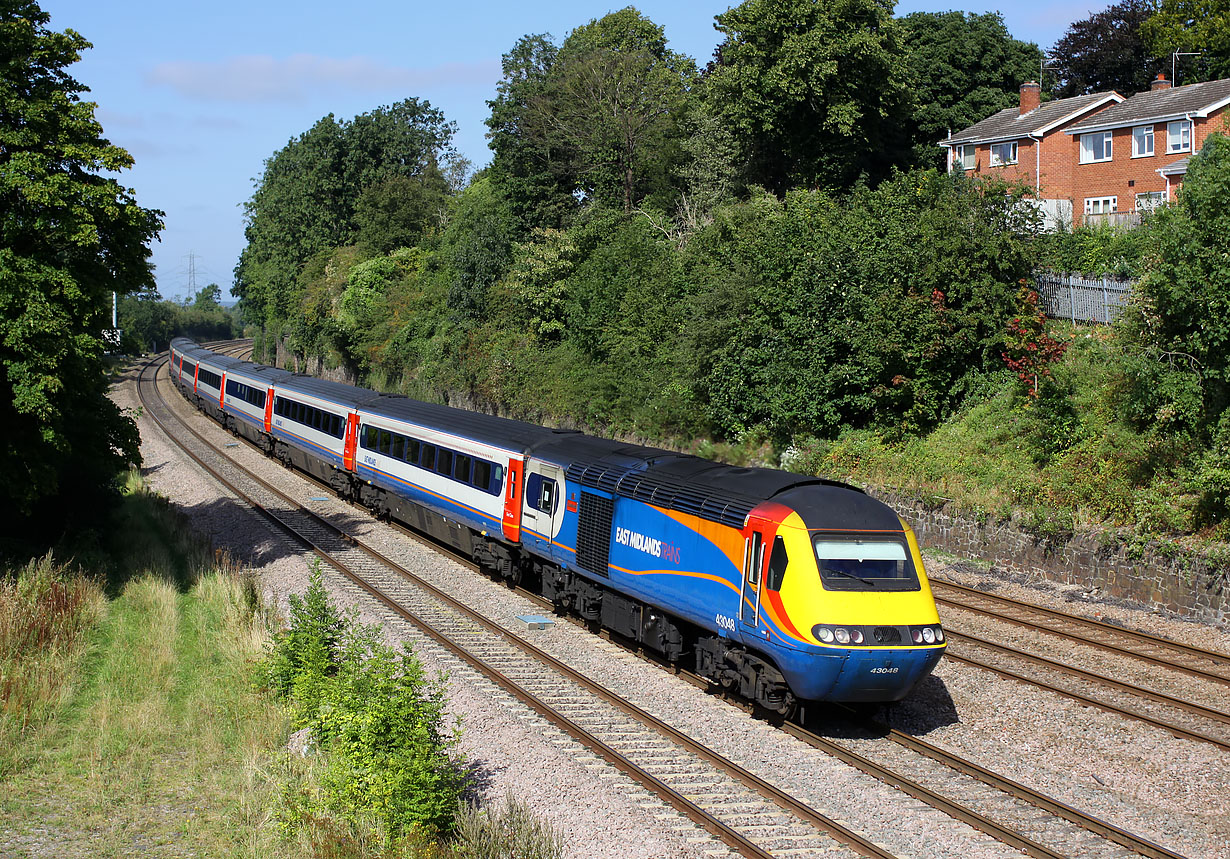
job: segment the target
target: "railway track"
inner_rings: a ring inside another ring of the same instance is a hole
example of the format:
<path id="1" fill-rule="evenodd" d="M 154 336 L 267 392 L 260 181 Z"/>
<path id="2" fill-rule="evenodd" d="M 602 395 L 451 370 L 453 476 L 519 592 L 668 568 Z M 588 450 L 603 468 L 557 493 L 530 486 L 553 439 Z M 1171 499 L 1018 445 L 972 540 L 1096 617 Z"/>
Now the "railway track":
<path id="1" fill-rule="evenodd" d="M 939 580 L 933 583 L 939 607 L 968 612 L 1037 635 L 1072 643 L 1146 666 L 1150 685 L 1130 679 L 1130 671 L 1117 678 L 1072 663 L 1076 651 L 1064 661 L 1025 649 L 1023 643 L 998 641 L 968 632 L 947 613 L 944 618 L 950 644 L 947 657 L 995 673 L 1003 677 L 1036 686 L 1111 713 L 1148 724 L 1178 737 L 1230 750 L 1230 712 L 1192 699 L 1210 683 L 1223 690 L 1230 682 L 1224 671 L 1230 668 L 1230 657 L 1110 624 Z M 1184 698 L 1156 687 L 1165 684 L 1168 671 L 1183 676 L 1197 687 Z"/>
<path id="2" fill-rule="evenodd" d="M 562 662 L 461 603 L 244 469 L 180 420 L 153 392 L 152 371 L 162 364 L 151 363 L 138 382 L 140 399 L 150 416 L 207 473 L 293 539 L 312 550 L 389 613 L 409 623 L 457 659 L 740 853 L 750 857 L 829 854 L 840 844 L 856 855 L 889 859 L 892 853 L 803 803 L 754 774 L 581 675 Z"/>
<path id="3" fill-rule="evenodd" d="M 514 653 L 457 655 L 482 674 L 664 799 L 745 855 L 804 853 L 821 846 L 804 843 L 822 831 L 862 855 L 891 855 L 797 801 L 730 761 L 707 760 L 708 771 L 695 771 L 693 760 L 705 760 L 705 748 L 560 664 L 551 669 L 569 681 L 535 679 L 550 657 L 523 641 Z M 799 726 L 785 726 L 795 737 L 1034 857 L 1079 856 L 1094 850 L 1105 856 L 1138 855 L 1179 859 L 1179 855 L 899 731 L 885 731 L 873 756 Z M 310 521 L 300 528 L 316 550 L 357 580 L 356 585 L 385 604 L 388 610 L 435 631 L 430 635 L 449 649 L 481 639 L 506 642 L 508 631 L 456 604 L 450 609 L 465 621 L 435 620 L 434 609 L 420 607 L 418 593 L 406 592 L 406 573 L 302 508 L 291 516 Z M 294 505 L 283 495 L 266 509 L 255 499 L 248 502 L 269 515 Z M 756 822 L 756 839 L 741 835 L 738 828 L 722 819 Z M 643 756 L 640 763 L 620 753 L 629 742 Z M 431 593 L 431 599 L 447 605 L 452 600 L 443 593 Z M 413 589 L 436 590 L 419 579 Z M 229 458 L 215 448 L 214 453 L 225 461 Z M 355 552 L 367 559 L 354 561 Z M 610 708 L 621 714 L 613 720 Z"/>
<path id="4" fill-rule="evenodd" d="M 1218 684 L 1230 686 L 1230 655 L 1202 649 L 1146 633 L 1045 607 L 1030 604 L 948 581 L 933 578 L 932 587 L 937 603 L 1064 639 L 1122 656 L 1133 657 L 1149 664 Z"/>

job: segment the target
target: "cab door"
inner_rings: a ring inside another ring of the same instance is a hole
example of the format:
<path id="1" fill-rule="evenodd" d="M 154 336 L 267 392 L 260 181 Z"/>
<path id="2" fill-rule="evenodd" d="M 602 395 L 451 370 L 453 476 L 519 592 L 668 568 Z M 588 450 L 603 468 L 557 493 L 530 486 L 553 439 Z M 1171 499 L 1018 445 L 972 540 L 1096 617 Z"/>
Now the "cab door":
<path id="1" fill-rule="evenodd" d="M 744 546 L 743 579 L 741 593 L 740 621 L 743 626 L 754 628 L 758 627 L 763 564 L 765 551 L 764 535 L 758 530 L 753 529 L 749 536 L 745 537 Z"/>
<path id="2" fill-rule="evenodd" d="M 564 513 L 563 495 L 565 486 L 563 470 L 555 465 L 531 459 L 526 466 L 522 510 L 522 540 L 528 545 L 536 546 L 539 552 L 550 557 L 561 555 L 560 547 L 554 541 L 560 530 Z"/>

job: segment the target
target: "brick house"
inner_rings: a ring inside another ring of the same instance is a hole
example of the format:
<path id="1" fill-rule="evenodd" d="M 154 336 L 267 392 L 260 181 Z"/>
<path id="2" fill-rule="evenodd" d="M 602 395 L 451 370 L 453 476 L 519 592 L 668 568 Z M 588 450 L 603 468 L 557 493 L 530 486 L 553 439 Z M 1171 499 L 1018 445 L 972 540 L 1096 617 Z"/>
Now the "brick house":
<path id="1" fill-rule="evenodd" d="M 1210 133 L 1227 130 L 1225 111 L 1230 103 L 1230 79 L 1174 87 L 1160 74 L 1148 93 L 1140 93 L 1064 129 L 1075 145 L 1072 192 L 1075 208 L 1073 224 L 1107 221 L 1136 221 L 1140 213 L 1172 198 L 1175 190 L 1180 187 L 1191 155 L 1199 150 Z"/>
<path id="2" fill-rule="evenodd" d="M 1029 81 L 1021 86 L 1019 105 L 1001 111 L 941 141 L 939 145 L 950 150 L 949 170 L 962 169 L 974 175 L 996 176 L 1033 187 L 1049 227 L 1069 220 L 1073 214 L 1072 190 L 1078 153 L 1078 139 L 1063 133 L 1074 125 L 1094 120 L 1104 112 L 1123 102 L 1124 97 L 1112 91 L 1040 103 L 1040 84 Z"/>

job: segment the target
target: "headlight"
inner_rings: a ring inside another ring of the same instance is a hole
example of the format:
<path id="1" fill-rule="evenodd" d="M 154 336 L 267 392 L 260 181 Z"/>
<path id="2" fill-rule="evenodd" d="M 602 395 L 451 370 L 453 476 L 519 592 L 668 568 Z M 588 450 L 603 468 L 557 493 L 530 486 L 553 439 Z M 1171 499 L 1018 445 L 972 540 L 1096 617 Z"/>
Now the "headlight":
<path id="1" fill-rule="evenodd" d="M 844 628 L 837 628 L 834 633 L 837 642 L 844 645 L 850 643 L 851 638 L 849 631 Z"/>
<path id="2" fill-rule="evenodd" d="M 942 643 L 945 637 L 942 628 L 937 626 L 935 629 L 936 643 Z"/>
<path id="3" fill-rule="evenodd" d="M 931 627 L 924 627 L 922 631 L 922 636 L 924 641 L 929 644 L 934 643 L 936 639 L 935 632 Z"/>
<path id="4" fill-rule="evenodd" d="M 819 640 L 825 643 L 833 643 L 834 637 L 832 630 L 826 627 L 819 627 L 812 630 Z"/>

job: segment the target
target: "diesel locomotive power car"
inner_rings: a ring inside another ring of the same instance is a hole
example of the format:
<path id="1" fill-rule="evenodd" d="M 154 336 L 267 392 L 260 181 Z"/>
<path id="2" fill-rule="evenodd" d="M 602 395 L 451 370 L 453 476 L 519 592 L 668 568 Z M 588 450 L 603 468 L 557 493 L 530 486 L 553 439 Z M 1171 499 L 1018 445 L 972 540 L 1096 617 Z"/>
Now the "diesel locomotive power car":
<path id="1" fill-rule="evenodd" d="M 889 702 L 902 699 L 937 663 L 947 645 L 913 533 L 890 508 L 850 485 L 763 468 L 736 468 L 694 457 L 388 395 L 217 355 L 183 338 L 171 344 L 171 378 L 197 406 L 285 463 L 312 474 L 346 498 L 448 543 L 493 573 L 545 595 L 561 611 L 573 612 L 775 712 L 786 713 L 804 701 Z"/>

